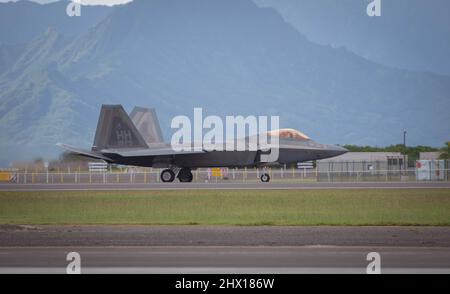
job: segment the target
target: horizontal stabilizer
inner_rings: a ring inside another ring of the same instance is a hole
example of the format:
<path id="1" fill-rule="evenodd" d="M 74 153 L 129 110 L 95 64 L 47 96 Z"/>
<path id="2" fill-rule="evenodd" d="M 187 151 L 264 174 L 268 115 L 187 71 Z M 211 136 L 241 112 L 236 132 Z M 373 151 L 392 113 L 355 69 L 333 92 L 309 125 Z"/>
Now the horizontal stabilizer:
<path id="1" fill-rule="evenodd" d="M 109 162 L 111 161 L 111 159 L 95 152 L 93 152 L 86 150 L 80 149 L 66 144 L 60 143 L 59 143 L 55 145 L 62 148 L 66 150 L 67 151 L 83 156 L 91 158 L 103 160 Z"/>

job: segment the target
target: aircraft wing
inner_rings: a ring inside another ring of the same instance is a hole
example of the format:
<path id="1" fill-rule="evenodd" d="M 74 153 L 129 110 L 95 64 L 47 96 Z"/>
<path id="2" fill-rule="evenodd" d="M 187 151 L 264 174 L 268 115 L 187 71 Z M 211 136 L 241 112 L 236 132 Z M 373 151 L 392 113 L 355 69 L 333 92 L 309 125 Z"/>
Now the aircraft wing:
<path id="1" fill-rule="evenodd" d="M 109 149 L 104 151 L 104 153 L 109 154 L 115 154 L 119 155 L 123 157 L 142 157 L 165 156 L 187 155 L 192 154 L 201 154 L 208 153 L 204 150 L 182 151 L 176 151 L 169 147 L 170 148 L 150 149 L 128 150 L 111 150 Z"/>
<path id="2" fill-rule="evenodd" d="M 207 152 L 204 150 L 180 151 L 176 151 L 169 147 L 164 148 L 152 149 L 142 149 L 134 150 L 130 149 L 128 150 L 121 149 L 115 150 L 111 149 L 103 150 L 99 152 L 94 152 L 82 149 L 72 146 L 65 144 L 59 143 L 56 145 L 68 151 L 88 157 L 98 159 L 104 160 L 109 162 L 113 162 L 113 160 L 107 156 L 110 154 L 115 156 L 128 157 L 145 157 L 168 156 L 182 155 L 195 154 L 202 154 Z"/>

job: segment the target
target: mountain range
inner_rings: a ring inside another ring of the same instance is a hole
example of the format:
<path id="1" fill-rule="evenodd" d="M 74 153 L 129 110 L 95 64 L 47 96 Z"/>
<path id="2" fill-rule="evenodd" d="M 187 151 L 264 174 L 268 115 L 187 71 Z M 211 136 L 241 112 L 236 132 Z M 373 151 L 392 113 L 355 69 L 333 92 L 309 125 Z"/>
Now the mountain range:
<path id="1" fill-rule="evenodd" d="M 83 9 L 80 17 L 70 17 L 66 15 L 67 0 L 54 2 L 44 5 L 26 0 L 21 0 L 17 2 L 0 3 L 0 44 L 22 44 L 27 42 L 46 31 L 51 26 L 67 37 L 72 37 L 84 32 L 105 18 L 112 8 L 105 6 L 90 6 Z"/>
<path id="2" fill-rule="evenodd" d="M 254 0 L 259 6 L 275 8 L 286 20 L 313 42 L 334 47 L 345 47 L 356 54 L 372 61 L 392 67 L 408 69 L 418 71 L 426 71 L 450 75 L 450 60 L 447 55 L 450 50 L 450 19 L 448 15 L 450 11 L 450 0 L 381 0 L 381 17 L 368 17 L 366 12 L 367 6 L 372 1 L 358 0 Z"/>
<path id="3" fill-rule="evenodd" d="M 0 163 L 20 158 L 43 156 L 54 156 L 58 152 L 54 145 L 59 142 L 89 147 L 92 142 L 101 104 L 122 104 L 129 110 L 135 105 L 155 107 L 161 119 L 166 139 L 170 134 L 170 119 L 176 115 L 192 115 L 193 107 L 203 107 L 205 114 L 223 115 L 280 115 L 281 126 L 299 129 L 313 138 L 326 143 L 388 145 L 401 141 L 403 130 L 407 128 L 411 144 L 442 145 L 450 133 L 450 76 L 398 69 L 372 62 L 346 49 L 313 43 L 290 24 L 273 8 L 260 7 L 250 0 L 136 0 L 129 4 L 108 9 L 107 15 L 74 34 L 67 33 L 58 27 L 47 28 L 31 40 L 19 45 L 11 43 L 0 47 Z"/>

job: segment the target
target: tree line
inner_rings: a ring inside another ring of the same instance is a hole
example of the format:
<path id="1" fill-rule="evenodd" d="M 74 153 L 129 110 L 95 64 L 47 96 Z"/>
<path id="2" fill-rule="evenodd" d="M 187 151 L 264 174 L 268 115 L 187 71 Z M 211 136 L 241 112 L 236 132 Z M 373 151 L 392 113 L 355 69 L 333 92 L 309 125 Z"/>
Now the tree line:
<path id="1" fill-rule="evenodd" d="M 412 161 L 418 160 L 421 152 L 441 152 L 440 159 L 449 160 L 450 158 L 450 141 L 446 142 L 445 146 L 441 148 L 426 146 L 419 145 L 414 147 L 410 146 L 405 146 L 402 144 L 393 145 L 385 147 L 369 146 L 346 145 L 342 146 L 347 149 L 351 152 L 399 152 L 405 155 L 408 155 L 409 160 Z"/>

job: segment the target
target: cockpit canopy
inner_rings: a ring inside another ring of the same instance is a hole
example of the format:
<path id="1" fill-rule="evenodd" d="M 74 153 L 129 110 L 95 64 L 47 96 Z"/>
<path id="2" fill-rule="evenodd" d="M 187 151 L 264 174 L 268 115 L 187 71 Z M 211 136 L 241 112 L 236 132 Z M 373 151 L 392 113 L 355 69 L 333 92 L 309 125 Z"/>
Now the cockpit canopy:
<path id="1" fill-rule="evenodd" d="M 303 133 L 297 130 L 293 129 L 279 129 L 281 130 L 276 130 L 268 132 L 268 135 L 274 137 L 278 137 L 282 139 L 291 139 L 300 141 L 304 141 L 311 140 L 310 138 Z"/>

